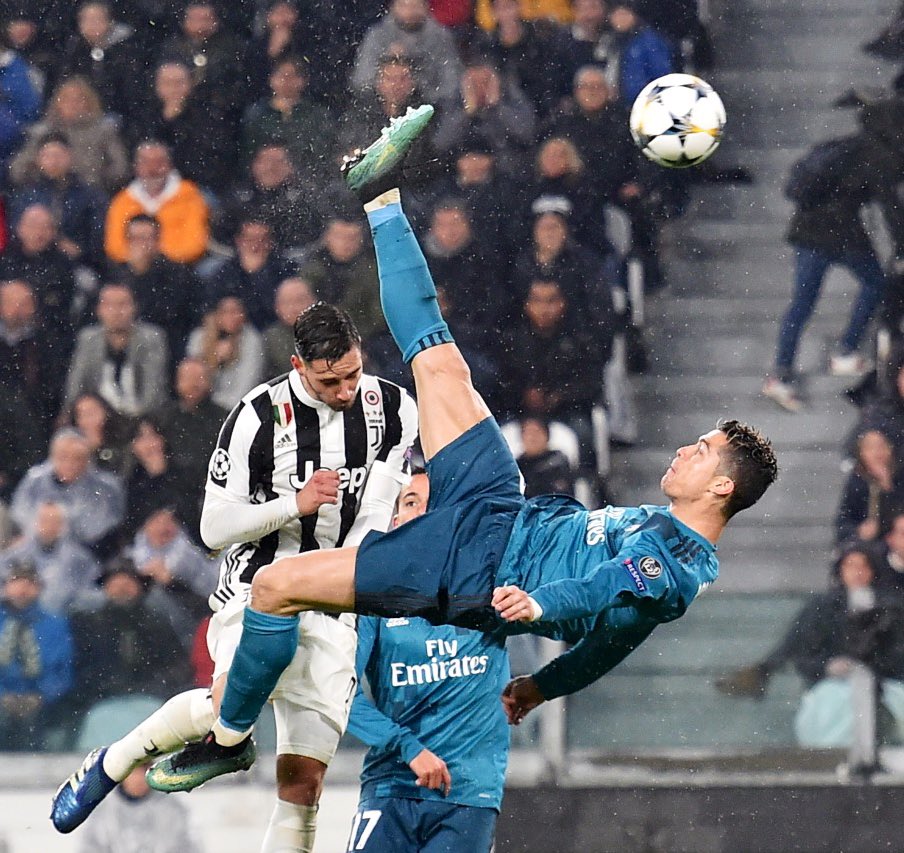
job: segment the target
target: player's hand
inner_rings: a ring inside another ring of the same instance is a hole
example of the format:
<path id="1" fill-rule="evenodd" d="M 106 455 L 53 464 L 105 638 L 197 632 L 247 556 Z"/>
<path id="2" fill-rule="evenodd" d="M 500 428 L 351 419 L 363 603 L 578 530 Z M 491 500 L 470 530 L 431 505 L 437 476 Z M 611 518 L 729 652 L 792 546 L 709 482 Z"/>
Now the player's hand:
<path id="1" fill-rule="evenodd" d="M 338 472 L 322 469 L 314 472 L 302 489 L 296 493 L 296 503 L 300 516 L 313 515 L 324 504 L 338 504 L 340 478 Z"/>
<path id="2" fill-rule="evenodd" d="M 510 622 L 520 621 L 531 622 L 536 618 L 535 604 L 528 594 L 516 586 L 503 586 L 494 589 L 491 604 L 503 620 Z"/>
<path id="3" fill-rule="evenodd" d="M 445 761 L 427 749 L 423 749 L 408 765 L 416 776 L 416 785 L 433 790 L 439 790 L 447 797 L 451 789 L 451 776 Z"/>
<path id="4" fill-rule="evenodd" d="M 510 725 L 519 725 L 526 715 L 545 701 L 532 676 L 520 676 L 511 680 L 504 689 L 501 699 L 508 721 Z"/>

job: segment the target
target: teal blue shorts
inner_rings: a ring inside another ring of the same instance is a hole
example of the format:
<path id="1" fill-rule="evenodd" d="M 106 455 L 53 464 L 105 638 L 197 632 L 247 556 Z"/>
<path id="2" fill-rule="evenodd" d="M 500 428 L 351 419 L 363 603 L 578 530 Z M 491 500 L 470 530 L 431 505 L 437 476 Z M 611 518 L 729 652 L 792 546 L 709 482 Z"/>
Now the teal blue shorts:
<path id="1" fill-rule="evenodd" d="M 387 533 L 372 532 L 363 540 L 356 559 L 355 612 L 385 617 L 420 616 L 436 624 L 452 624 L 488 630 L 499 624 L 490 604 L 496 570 L 502 558 L 517 514 L 524 504 L 519 469 L 494 419 L 488 417 L 441 450 L 426 464 L 431 487 L 427 513 Z"/>

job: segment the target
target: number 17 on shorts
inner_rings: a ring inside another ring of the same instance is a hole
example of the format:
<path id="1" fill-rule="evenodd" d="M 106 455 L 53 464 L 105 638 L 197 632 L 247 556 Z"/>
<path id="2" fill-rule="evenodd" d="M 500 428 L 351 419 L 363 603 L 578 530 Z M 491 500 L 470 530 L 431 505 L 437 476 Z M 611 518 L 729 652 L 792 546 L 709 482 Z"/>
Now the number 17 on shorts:
<path id="1" fill-rule="evenodd" d="M 347 852 L 366 850 L 368 841 L 371 837 L 382 815 L 382 811 L 369 809 L 360 811 L 355 815 L 351 830 Z"/>

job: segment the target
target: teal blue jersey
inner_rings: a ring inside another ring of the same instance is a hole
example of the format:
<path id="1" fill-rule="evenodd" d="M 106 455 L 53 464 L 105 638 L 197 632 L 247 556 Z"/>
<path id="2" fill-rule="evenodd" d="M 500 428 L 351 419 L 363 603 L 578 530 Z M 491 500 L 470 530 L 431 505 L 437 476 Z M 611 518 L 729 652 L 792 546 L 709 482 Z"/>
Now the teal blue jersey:
<path id="1" fill-rule="evenodd" d="M 574 500 L 556 495 L 529 500 L 518 516 L 495 578 L 496 586 L 515 585 L 529 593 L 544 611 L 538 622 L 507 624 L 500 630 L 505 633 L 529 632 L 573 643 L 573 648 L 534 675 L 539 688 L 546 698 L 568 694 L 587 686 L 611 669 L 643 641 L 658 624 L 677 619 L 703 590 L 713 583 L 719 574 L 714 545 L 674 517 L 665 506 L 609 507 L 589 512 Z"/>
<path id="2" fill-rule="evenodd" d="M 351 710 L 348 731 L 370 746 L 362 771 L 361 798 L 398 797 L 412 799 L 433 799 L 462 805 L 500 809 L 509 744 L 508 724 L 499 698 L 509 678 L 508 659 L 501 639 L 476 631 L 448 626 L 434 626 L 422 618 L 412 617 L 385 619 L 361 616 L 358 623 L 357 669 L 360 683 Z M 407 764 L 426 748 L 446 762 L 453 782 L 448 796 L 415 785 L 416 777 Z M 373 702 L 361 690 L 362 677 L 368 680 Z"/>

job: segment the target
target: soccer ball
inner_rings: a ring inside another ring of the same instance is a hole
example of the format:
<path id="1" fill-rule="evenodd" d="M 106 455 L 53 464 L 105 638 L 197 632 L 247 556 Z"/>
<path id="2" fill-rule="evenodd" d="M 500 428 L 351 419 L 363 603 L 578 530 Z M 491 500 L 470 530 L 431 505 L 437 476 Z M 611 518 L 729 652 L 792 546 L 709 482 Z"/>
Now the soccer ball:
<path id="1" fill-rule="evenodd" d="M 647 158 L 660 165 L 671 168 L 682 168 L 699 164 L 710 156 L 718 147 L 726 120 L 724 105 L 715 90 L 701 78 L 681 73 L 672 73 L 653 80 L 637 96 L 630 114 L 630 130 L 635 142 Z"/>

